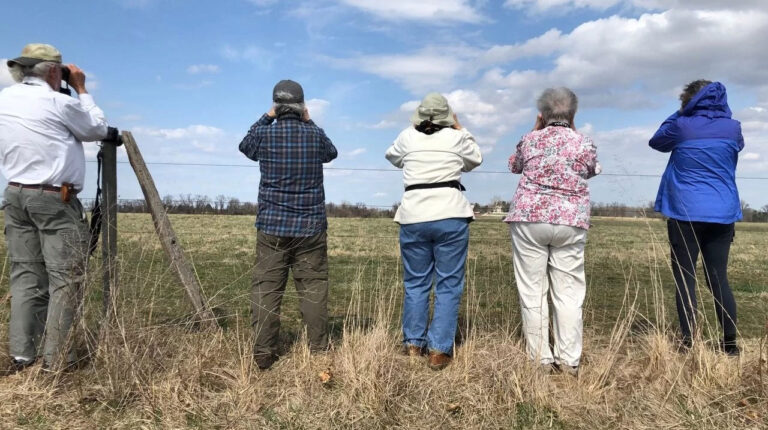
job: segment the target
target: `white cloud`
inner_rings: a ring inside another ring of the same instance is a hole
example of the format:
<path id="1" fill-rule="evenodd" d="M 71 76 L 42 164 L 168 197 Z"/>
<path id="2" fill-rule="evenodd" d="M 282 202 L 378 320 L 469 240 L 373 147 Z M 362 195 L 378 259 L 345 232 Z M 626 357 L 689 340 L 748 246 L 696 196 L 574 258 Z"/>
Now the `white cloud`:
<path id="1" fill-rule="evenodd" d="M 332 65 L 344 68 L 358 70 L 400 83 L 405 88 L 415 93 L 421 93 L 438 88 L 443 88 L 451 85 L 454 79 L 465 66 L 465 62 L 454 56 L 428 52 L 423 52 L 415 54 L 395 55 L 370 55 L 347 59 L 330 59 Z"/>
<path id="2" fill-rule="evenodd" d="M 306 100 L 305 104 L 309 112 L 310 116 L 315 123 L 320 124 L 324 121 L 330 102 L 326 100 L 313 98 L 313 99 Z"/>
<path id="3" fill-rule="evenodd" d="M 345 152 L 346 157 L 355 157 L 361 155 L 366 152 L 367 152 L 367 148 L 356 148 L 356 149 L 349 151 Z"/>
<path id="4" fill-rule="evenodd" d="M 549 53 L 555 55 L 552 68 L 540 70 L 513 70 L 506 72 L 498 67 L 486 71 L 479 85 L 507 92 L 512 99 L 530 100 L 544 87 L 565 85 L 574 89 L 581 99 L 582 106 L 632 109 L 657 105 L 660 100 L 665 100 L 684 83 L 700 77 L 723 80 L 746 86 L 762 85 L 764 81 L 762 71 L 768 68 L 768 57 L 755 41 L 768 39 L 768 13 L 764 11 L 709 11 L 671 10 L 661 13 L 645 14 L 635 19 L 616 16 L 583 23 L 568 34 L 558 35 L 551 31 L 544 35 L 556 49 Z M 491 48 L 483 57 L 487 61 L 503 61 L 531 53 L 526 48 L 524 44 Z"/>
<path id="5" fill-rule="evenodd" d="M 460 123 L 482 127 L 489 127 L 500 122 L 500 118 L 496 106 L 481 99 L 481 97 L 477 92 L 469 90 L 459 89 L 445 95 L 452 109 L 458 116 Z"/>
<path id="6" fill-rule="evenodd" d="M 389 194 L 385 192 L 377 192 L 372 195 L 375 197 L 385 197 Z"/>
<path id="7" fill-rule="evenodd" d="M 194 75 L 197 74 L 216 74 L 220 72 L 220 68 L 218 65 L 210 64 L 196 64 L 194 65 L 190 65 L 187 69 L 187 73 Z"/>
<path id="8" fill-rule="evenodd" d="M 6 87 L 15 84 L 15 82 L 11 76 L 6 64 L 7 59 L 3 58 L 0 58 L 0 88 Z"/>
<path id="9" fill-rule="evenodd" d="M 445 93 L 461 120 L 486 145 L 493 146 L 497 140 L 519 125 L 533 123 L 536 96 L 546 87 L 566 85 L 579 95 L 581 107 L 627 109 L 649 108 L 672 101 L 683 83 L 702 77 L 722 80 L 745 87 L 761 87 L 764 83 L 763 71 L 768 69 L 768 57 L 754 40 L 768 40 L 768 11 L 673 9 L 659 13 L 647 13 L 633 19 L 615 16 L 583 23 L 568 33 L 553 29 L 521 43 L 480 50 L 464 49 L 459 55 L 447 56 L 431 55 L 436 47 L 427 47 L 417 54 L 394 56 L 370 56 L 353 59 L 361 70 L 398 82 L 405 88 L 419 95 L 436 88 L 435 81 L 450 86 L 459 77 L 471 76 L 473 68 L 486 69 L 479 80 Z M 551 66 L 532 70 L 517 69 L 505 70 L 504 66 L 521 57 L 552 57 Z M 400 112 L 412 112 L 419 104 L 414 100 L 401 104 Z M 757 135 L 752 124 L 745 122 L 745 137 Z M 768 103 L 768 88 L 762 95 Z"/>
<path id="10" fill-rule="evenodd" d="M 188 144 L 197 149 L 207 153 L 216 152 L 220 143 L 228 138 L 226 134 L 222 129 L 213 126 L 203 125 L 192 125 L 182 128 L 164 128 L 142 127 L 134 127 L 132 130 L 137 137 L 137 142 L 144 138 L 150 138 L 159 139 L 167 143 L 175 141 L 179 141 L 184 144 Z"/>
<path id="11" fill-rule="evenodd" d="M 604 10 L 623 2 L 623 0 L 506 0 L 504 4 L 505 7 L 518 9 L 527 8 L 537 11 L 546 11 L 555 8 L 561 9 L 572 8 L 587 8 L 600 10 Z"/>
<path id="12" fill-rule="evenodd" d="M 634 6 L 649 9 L 689 8 L 710 9 L 726 9 L 730 8 L 743 10 L 751 8 L 757 8 L 766 6 L 764 0 L 737 0 L 733 1 L 713 0 L 625 0 L 625 3 Z"/>
<path id="13" fill-rule="evenodd" d="M 533 111 L 522 103 L 511 103 L 500 93 L 492 91 L 486 91 L 480 92 L 468 89 L 458 89 L 444 95 L 452 109 L 456 114 L 460 123 L 474 134 L 476 139 L 485 153 L 490 152 L 501 137 L 508 133 L 516 126 L 529 120 L 533 123 Z M 412 113 L 418 108 L 420 100 L 411 100 L 400 105 L 400 112 Z"/>
<path id="14" fill-rule="evenodd" d="M 367 128 L 376 129 L 387 129 L 396 128 L 400 126 L 398 122 L 390 120 L 384 119 L 375 124 L 369 125 L 368 124 Z"/>
<path id="15" fill-rule="evenodd" d="M 344 4 L 357 8 L 384 20 L 391 21 L 413 20 L 436 25 L 443 25 L 453 22 L 459 22 L 476 23 L 484 20 L 480 13 L 466 0 L 389 0 L 385 1 L 377 0 L 339 0 Z"/>
<path id="16" fill-rule="evenodd" d="M 483 53 L 479 59 L 482 64 L 502 64 L 520 58 L 527 57 L 548 55 L 556 51 L 561 41 L 562 32 L 557 29 L 551 29 L 539 36 L 530 39 L 522 43 L 511 45 L 497 45 L 492 47 Z"/>
<path id="17" fill-rule="evenodd" d="M 400 107 L 400 110 L 404 112 L 413 112 L 417 109 L 420 104 L 420 100 L 414 100 L 403 103 Z"/>
<path id="18" fill-rule="evenodd" d="M 187 139 L 199 137 L 205 137 L 222 136 L 225 132 L 221 129 L 216 127 L 204 125 L 193 125 L 183 128 L 162 128 L 140 127 L 134 128 L 134 132 L 157 137 L 161 137 L 167 139 Z"/>
<path id="19" fill-rule="evenodd" d="M 95 74 L 92 72 L 84 70 L 84 73 L 86 77 L 86 86 L 89 91 L 96 91 L 101 87 L 101 83 Z"/>
<path id="20" fill-rule="evenodd" d="M 740 160 L 746 162 L 739 165 L 739 170 L 745 173 L 752 175 L 759 172 L 762 177 L 768 169 L 768 109 L 762 106 L 754 106 L 735 113 L 733 117 L 741 121 L 743 135 L 745 142 L 745 148 L 741 155 Z M 764 101 L 768 107 L 768 98 L 764 99 Z"/>
<path id="21" fill-rule="evenodd" d="M 525 9 L 536 13 L 558 11 L 565 12 L 579 8 L 603 11 L 615 6 L 631 7 L 648 10 L 660 10 L 676 8 L 721 9 L 733 7 L 743 10 L 749 8 L 764 6 L 764 0 L 741 0 L 728 2 L 720 0 L 505 0 L 504 7 L 515 9 Z"/>
<path id="22" fill-rule="evenodd" d="M 225 59 L 236 62 L 245 61 L 257 65 L 260 69 L 268 70 L 272 68 L 275 59 L 275 55 L 273 51 L 254 45 L 250 45 L 239 48 L 228 45 L 226 45 L 221 49 L 221 54 Z"/>
<path id="23" fill-rule="evenodd" d="M 657 13 L 647 13 L 635 18 L 616 16 L 584 22 L 568 33 L 553 29 L 520 43 L 509 45 L 498 45 L 485 49 L 466 47 L 448 52 L 435 45 L 426 46 L 416 53 L 395 55 L 363 55 L 355 58 L 334 60 L 335 65 L 362 71 L 396 82 L 415 94 L 421 95 L 433 89 L 455 88 L 457 81 L 466 81 L 476 74 L 482 76 L 480 80 L 462 86 L 480 92 L 485 101 L 492 104 L 505 103 L 505 109 L 523 104 L 528 105 L 543 88 L 564 85 L 573 88 L 581 98 L 582 106 L 632 109 L 652 107 L 669 98 L 684 83 L 697 78 L 706 77 L 746 86 L 762 85 L 765 80 L 763 71 L 768 69 L 768 57 L 757 40 L 768 40 L 768 10 L 733 9 L 699 10 L 680 8 Z M 545 61 L 545 66 L 530 70 L 504 67 L 522 58 L 532 58 Z"/>

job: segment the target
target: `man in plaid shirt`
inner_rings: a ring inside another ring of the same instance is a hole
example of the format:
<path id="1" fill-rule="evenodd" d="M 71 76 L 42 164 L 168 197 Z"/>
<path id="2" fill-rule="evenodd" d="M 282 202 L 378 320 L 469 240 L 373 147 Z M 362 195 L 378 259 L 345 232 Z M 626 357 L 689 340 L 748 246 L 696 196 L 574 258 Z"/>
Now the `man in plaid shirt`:
<path id="1" fill-rule="evenodd" d="M 326 221 L 323 181 L 323 164 L 336 158 L 337 150 L 321 128 L 315 125 L 306 109 L 302 87 L 296 82 L 286 80 L 278 82 L 273 91 L 273 108 L 253 125 L 239 146 L 240 151 L 249 158 L 260 163 L 261 176 L 258 201 L 257 232 L 257 253 L 252 292 L 252 322 L 255 332 L 254 359 L 261 369 L 268 369 L 277 360 L 277 343 L 280 325 L 280 305 L 285 290 L 289 267 L 293 273 L 296 289 L 300 299 L 300 308 L 307 330 L 311 350 L 324 350 L 328 347 L 327 316 L 328 278 Z"/>

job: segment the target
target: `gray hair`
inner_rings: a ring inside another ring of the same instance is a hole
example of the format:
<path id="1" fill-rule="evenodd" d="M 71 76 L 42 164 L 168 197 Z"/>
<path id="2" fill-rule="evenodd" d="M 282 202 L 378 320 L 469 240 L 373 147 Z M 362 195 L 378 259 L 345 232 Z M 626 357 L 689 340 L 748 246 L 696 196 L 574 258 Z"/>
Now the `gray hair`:
<path id="1" fill-rule="evenodd" d="M 573 120 L 578 107 L 578 98 L 571 90 L 565 87 L 549 88 L 545 90 L 537 100 L 537 107 L 542 116 L 545 125 L 554 121 L 565 121 L 569 122 Z"/>
<path id="2" fill-rule="evenodd" d="M 36 77 L 42 79 L 46 79 L 52 67 L 61 67 L 60 63 L 45 61 L 44 62 L 40 62 L 32 66 L 23 66 L 17 63 L 15 63 L 9 67 L 9 71 L 13 79 L 18 83 L 22 82 L 25 77 Z"/>
<path id="3" fill-rule="evenodd" d="M 305 110 L 305 103 L 289 103 L 275 102 L 273 105 L 274 110 L 277 117 L 287 114 L 294 114 L 300 116 L 302 116 Z"/>

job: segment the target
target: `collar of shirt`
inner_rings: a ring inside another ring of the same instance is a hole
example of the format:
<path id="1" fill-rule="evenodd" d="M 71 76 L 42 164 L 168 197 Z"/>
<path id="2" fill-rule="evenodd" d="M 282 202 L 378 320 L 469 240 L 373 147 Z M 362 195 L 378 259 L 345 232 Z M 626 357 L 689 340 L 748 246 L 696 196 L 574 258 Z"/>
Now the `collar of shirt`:
<path id="1" fill-rule="evenodd" d="M 49 91 L 53 91 L 53 90 L 47 82 L 47 81 L 37 77 L 26 77 L 22 80 L 22 84 L 37 86 L 43 87 L 49 90 Z"/>
<path id="2" fill-rule="evenodd" d="M 298 114 L 292 113 L 286 113 L 277 117 L 277 120 L 280 121 L 291 119 L 294 120 L 301 120 L 301 118 Z"/>

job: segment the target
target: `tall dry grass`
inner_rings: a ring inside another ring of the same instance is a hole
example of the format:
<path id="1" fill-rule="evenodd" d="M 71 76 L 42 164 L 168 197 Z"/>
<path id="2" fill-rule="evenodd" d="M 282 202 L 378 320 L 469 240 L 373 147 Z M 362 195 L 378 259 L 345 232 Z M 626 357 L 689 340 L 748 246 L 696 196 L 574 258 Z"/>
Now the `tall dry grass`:
<path id="1" fill-rule="evenodd" d="M 441 372 L 430 371 L 424 360 L 399 355 L 400 276 L 380 268 L 373 282 L 363 275 L 350 277 L 345 315 L 328 353 L 311 355 L 303 338 L 288 339 L 286 352 L 270 371 L 259 371 L 252 362 L 248 314 L 228 314 L 227 330 L 201 332 L 183 318 L 159 323 L 151 314 L 163 305 L 164 291 L 173 287 L 165 274 L 148 276 L 146 271 L 124 261 L 120 271 L 133 281 L 114 294 L 114 312 L 103 320 L 98 304 L 91 303 L 78 329 L 83 349 L 90 348 L 91 360 L 81 369 L 71 373 L 50 374 L 37 365 L 19 373 L 0 378 L 0 428 L 232 428 L 236 429 L 293 428 L 506 428 L 605 429 L 686 428 L 695 429 L 768 428 L 768 325 L 763 336 L 743 340 L 743 355 L 737 359 L 724 356 L 707 343 L 712 327 L 702 325 L 703 337 L 687 354 L 678 353 L 668 319 L 675 311 L 666 308 L 661 277 L 653 275 L 651 285 L 638 283 L 632 263 L 621 268 L 625 280 L 621 308 L 609 332 L 585 326 L 583 362 L 578 379 L 565 375 L 545 375 L 527 359 L 519 333 L 519 320 L 511 316 L 506 324 L 492 328 L 479 322 L 486 320 L 489 293 L 508 303 L 516 301 L 515 291 L 490 291 L 479 286 L 471 258 L 461 322 L 462 342 L 457 346 L 454 363 Z M 165 264 L 155 247 L 137 250 L 147 266 Z M 126 296 L 141 290 L 141 300 L 126 300 Z M 648 302 L 655 315 L 642 314 Z M 8 311 L 2 310 L 0 318 L 6 324 Z M 650 260 L 663 258 L 651 252 L 646 257 Z"/>

